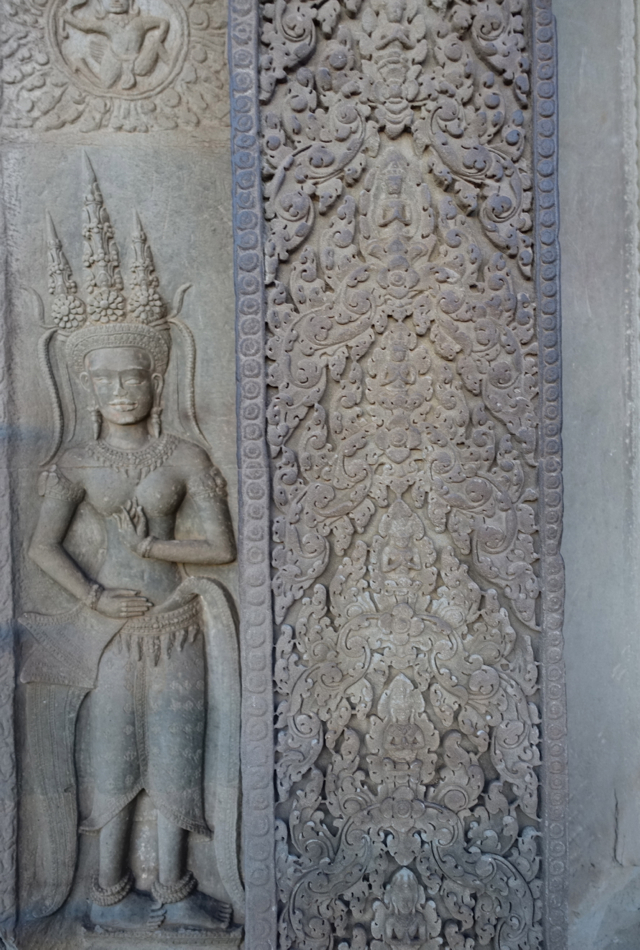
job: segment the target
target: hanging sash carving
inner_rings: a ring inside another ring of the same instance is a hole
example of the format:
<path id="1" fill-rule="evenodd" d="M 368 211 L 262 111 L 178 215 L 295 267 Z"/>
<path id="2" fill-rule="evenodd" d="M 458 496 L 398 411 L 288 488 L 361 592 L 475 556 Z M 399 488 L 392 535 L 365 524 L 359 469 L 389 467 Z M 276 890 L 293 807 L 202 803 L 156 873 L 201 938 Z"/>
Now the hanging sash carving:
<path id="1" fill-rule="evenodd" d="M 264 6 L 262 28 L 263 163 L 267 223 L 269 439 L 273 457 L 273 587 L 278 636 L 276 647 L 279 931 L 282 950 L 438 950 L 536 950 L 543 941 L 539 782 L 540 699 L 537 666 L 544 654 L 539 532 L 540 392 L 534 249 L 531 40 L 534 18 L 526 0 L 277 0 Z M 538 2 L 540 27 L 550 4 Z"/>

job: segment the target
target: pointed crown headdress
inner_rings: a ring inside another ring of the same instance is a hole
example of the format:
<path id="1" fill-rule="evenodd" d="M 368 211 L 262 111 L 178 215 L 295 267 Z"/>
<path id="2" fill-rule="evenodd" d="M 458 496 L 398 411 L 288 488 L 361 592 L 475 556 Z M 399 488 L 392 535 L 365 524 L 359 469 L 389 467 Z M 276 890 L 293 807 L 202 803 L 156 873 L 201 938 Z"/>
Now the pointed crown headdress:
<path id="1" fill-rule="evenodd" d="M 78 375 L 84 371 L 86 355 L 99 348 L 138 347 L 150 354 L 154 371 L 164 375 L 168 367 L 171 350 L 172 328 L 176 329 L 182 339 L 186 364 L 183 372 L 178 373 L 178 418 L 188 435 L 204 445 L 208 443 L 199 425 L 195 408 L 195 342 L 190 329 L 179 317 L 186 292 L 191 288 L 190 284 L 181 285 L 175 292 L 171 314 L 158 291 L 159 283 L 149 245 L 138 215 L 134 215 L 133 251 L 128 298 L 125 293 L 114 231 L 91 163 L 85 154 L 88 185 L 83 208 L 83 260 L 86 278 L 86 300 L 81 298 L 69 264 L 51 218 L 47 215 L 47 235 L 49 290 L 53 300 L 51 310 L 52 326 L 44 321 L 44 307 L 39 295 L 34 291 L 37 318 L 45 330 L 38 344 L 38 360 L 48 387 L 54 412 L 54 440 L 45 464 L 55 457 L 65 438 L 71 440 L 75 432 L 76 404 L 68 370 L 73 369 Z M 55 341 L 63 345 L 67 373 L 61 370 L 59 381 L 51 363 L 50 350 Z"/>
<path id="2" fill-rule="evenodd" d="M 86 355 L 95 349 L 131 346 L 142 348 L 150 354 L 156 372 L 164 375 L 168 365 L 171 345 L 169 320 L 165 304 L 158 292 L 158 280 L 151 251 L 138 215 L 134 214 L 133 249 L 130 292 L 126 300 L 114 232 L 93 167 L 85 155 L 89 186 L 83 203 L 83 261 L 86 277 L 87 302 L 78 297 L 77 287 L 50 215 L 47 219 L 48 237 L 49 289 L 53 297 L 52 316 L 54 322 L 65 337 L 68 364 L 78 373 L 83 372 Z"/>

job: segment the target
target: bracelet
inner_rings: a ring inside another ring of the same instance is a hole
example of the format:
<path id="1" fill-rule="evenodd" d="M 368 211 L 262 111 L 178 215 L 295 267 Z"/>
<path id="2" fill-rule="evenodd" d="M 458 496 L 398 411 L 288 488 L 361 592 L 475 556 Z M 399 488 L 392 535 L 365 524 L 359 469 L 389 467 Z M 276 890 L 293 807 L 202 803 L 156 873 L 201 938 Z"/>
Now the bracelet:
<path id="1" fill-rule="evenodd" d="M 95 610 L 99 600 L 105 589 L 98 583 L 92 584 L 89 592 L 83 601 L 90 609 Z"/>
<path id="2" fill-rule="evenodd" d="M 141 558 L 146 558 L 150 557 L 150 550 L 151 546 L 156 539 L 149 535 L 136 547 L 136 552 Z"/>

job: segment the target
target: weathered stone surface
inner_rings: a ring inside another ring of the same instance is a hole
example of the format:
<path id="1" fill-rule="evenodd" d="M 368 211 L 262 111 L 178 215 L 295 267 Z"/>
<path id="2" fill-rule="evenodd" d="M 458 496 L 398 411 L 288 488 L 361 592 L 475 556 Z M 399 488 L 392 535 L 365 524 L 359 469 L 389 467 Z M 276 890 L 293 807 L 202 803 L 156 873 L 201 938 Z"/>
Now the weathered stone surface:
<path id="1" fill-rule="evenodd" d="M 9 680 L 2 695 L 7 771 L 3 932 L 24 948 L 235 946 L 243 936 L 246 950 L 397 950 L 404 947 L 515 950 L 564 947 L 564 707 L 561 628 L 562 602 L 554 38 L 549 0 L 325 0 L 278 0 L 261 8 L 246 0 L 230 4 L 231 132 L 226 125 L 221 6 L 199 0 L 31 0 L 19 6 L 7 0 L 1 6 L 8 42 L 2 114 L 11 399 L 12 548 L 5 614 L 19 619 L 16 706 L 20 831 L 16 839 Z M 242 689 L 242 812 L 240 841 L 237 700 Z M 239 669 L 233 602 L 239 606 Z M 14 928 L 16 866 L 20 915 Z M 199 564 L 178 577 L 173 564 Z M 144 600 L 171 606 L 165 617 Z"/>
<path id="2" fill-rule="evenodd" d="M 570 950 L 636 950 L 640 925 L 640 844 L 638 814 L 638 766 L 640 762 L 640 712 L 637 671 L 640 663 L 638 577 L 638 274 L 636 4 L 624 0 L 606 5 L 555 0 L 559 48 L 561 234 L 563 253 L 563 327 L 566 511 L 563 553 L 567 566 L 567 609 L 566 634 L 570 767 Z"/>

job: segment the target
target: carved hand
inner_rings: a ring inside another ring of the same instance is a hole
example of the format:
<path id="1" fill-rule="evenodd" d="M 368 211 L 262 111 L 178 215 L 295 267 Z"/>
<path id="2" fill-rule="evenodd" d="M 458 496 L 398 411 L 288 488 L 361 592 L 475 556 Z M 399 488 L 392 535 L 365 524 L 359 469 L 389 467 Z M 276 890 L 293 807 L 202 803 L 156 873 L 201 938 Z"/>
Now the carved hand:
<path id="1" fill-rule="evenodd" d="M 120 510 L 113 515 L 118 525 L 121 539 L 126 546 L 133 552 L 144 556 L 145 547 L 143 543 L 148 539 L 148 522 L 143 509 L 134 497 L 133 501 L 128 501 Z"/>
<path id="2" fill-rule="evenodd" d="M 109 617 L 127 619 L 143 615 L 154 605 L 138 591 L 125 589 L 105 589 L 100 595 L 95 608 L 100 613 Z"/>

